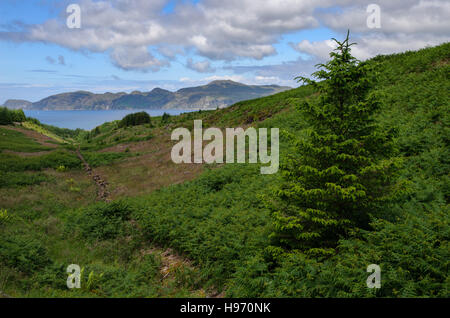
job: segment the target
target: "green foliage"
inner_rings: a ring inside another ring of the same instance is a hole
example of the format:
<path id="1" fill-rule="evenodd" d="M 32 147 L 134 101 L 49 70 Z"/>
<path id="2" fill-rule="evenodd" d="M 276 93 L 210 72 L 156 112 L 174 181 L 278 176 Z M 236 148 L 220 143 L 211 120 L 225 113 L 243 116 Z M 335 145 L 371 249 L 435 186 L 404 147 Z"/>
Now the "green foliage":
<path id="1" fill-rule="evenodd" d="M 81 288 L 82 288 L 90 292 L 94 291 L 98 288 L 102 278 L 104 274 L 102 273 L 97 275 L 94 271 L 90 271 L 90 272 L 86 279 L 83 282 L 83 278 L 85 278 L 84 271 L 85 273 L 85 269 L 84 266 L 81 270 L 80 276 L 81 282 Z"/>
<path id="2" fill-rule="evenodd" d="M 136 126 L 146 124 L 151 124 L 151 119 L 149 114 L 145 112 L 138 112 L 140 113 L 136 113 L 130 114 L 126 116 L 120 121 L 119 126 L 119 127 L 123 127 Z"/>
<path id="3" fill-rule="evenodd" d="M 26 117 L 23 111 L 24 110 L 11 110 L 5 107 L 0 107 L 0 125 L 9 125 L 14 123 L 15 122 L 21 122 L 25 121 Z"/>
<path id="4" fill-rule="evenodd" d="M 105 240 L 117 237 L 127 232 L 125 221 L 129 220 L 132 209 L 126 202 L 118 201 L 120 202 L 106 203 L 99 203 L 90 207 L 81 209 L 70 216 L 67 225 L 68 231 L 74 230 L 78 232 L 79 236 L 84 239 L 93 240 Z"/>
<path id="5" fill-rule="evenodd" d="M 448 297 L 449 284 L 448 269 L 450 252 L 449 239 L 449 217 L 448 210 L 442 210 L 437 206 L 429 212 L 419 209 L 411 203 L 406 206 L 408 215 L 394 223 L 382 219 L 373 223 L 374 231 L 362 231 L 360 237 L 343 240 L 339 243 L 339 254 L 321 262 L 298 253 L 286 254 L 278 268 L 272 274 L 264 265 L 264 259 L 254 259 L 253 263 L 247 264 L 236 276 L 236 280 L 231 289 L 231 295 L 247 296 L 256 295 L 266 297 L 406 297 Z M 378 264 L 381 268 L 381 290 L 368 289 L 366 285 L 367 274 L 365 270 L 369 264 Z"/>
<path id="6" fill-rule="evenodd" d="M 93 204 L 96 196 L 82 191 L 81 202 L 48 192 L 47 186 L 0 190 L 5 199 L 0 201 L 0 206 L 12 201 L 5 196 L 23 195 L 26 199 L 5 208 L 15 217 L 2 226 L 0 232 L 0 289 L 15 297 L 177 297 L 192 296 L 192 288 L 225 290 L 227 296 L 240 297 L 448 297 L 450 281 L 448 277 L 449 242 L 449 120 L 448 103 L 450 91 L 449 73 L 450 47 L 448 43 L 438 47 L 414 52 L 378 57 L 365 63 L 369 67 L 374 67 L 378 74 L 378 82 L 371 92 L 380 102 L 380 110 L 372 119 L 378 131 L 398 130 L 393 142 L 399 153 L 394 155 L 405 163 L 398 171 L 401 181 L 410 183 L 410 192 L 394 203 L 379 202 L 372 212 L 372 221 L 366 229 L 356 229 L 337 242 L 336 253 L 327 258 L 314 258 L 303 253 L 289 253 L 270 244 L 270 213 L 260 198 L 268 195 L 271 187 L 278 188 L 287 181 L 276 175 L 263 177 L 255 165 L 228 165 L 216 167 L 193 181 L 168 187 L 137 198 L 129 198 L 122 209 L 103 203 Z M 298 149 L 287 148 L 290 135 L 311 142 L 305 127 L 315 129 L 314 122 L 295 106 L 305 101 L 310 105 L 317 105 L 321 102 L 312 85 L 308 85 L 266 98 L 242 102 L 227 109 L 191 113 L 171 117 L 168 127 L 192 124 L 192 119 L 202 119 L 207 126 L 232 127 L 251 123 L 259 127 L 278 127 L 289 132 L 281 136 L 281 160 L 285 162 L 289 155 L 298 156 Z M 117 122 L 100 125 L 100 134 L 81 146 L 93 151 L 97 147 L 105 148 L 134 136 L 140 137 L 151 132 L 146 125 L 117 129 Z M 77 263 L 86 269 L 81 286 L 89 281 L 89 273 L 93 273 L 89 288 L 68 291 L 65 285 L 67 264 Z M 155 244 L 173 249 L 192 261 L 192 267 L 174 266 L 165 274 L 166 262 L 153 248 Z M 381 289 L 367 289 L 367 266 L 372 263 L 381 265 Z M 38 259 L 38 267 L 30 264 L 31 257 Z M 10 158 L 0 155 L 0 166 Z M 10 157 L 18 162 L 27 158 Z M 41 197 L 33 199 L 36 189 Z M 32 175 L 31 171 L 14 174 Z M 77 180 L 77 187 L 86 188 Z"/>
<path id="7" fill-rule="evenodd" d="M 16 155 L 0 153 L 0 171 L 8 172 L 33 171 L 39 171 L 45 168 L 52 168 L 56 169 L 60 166 L 63 165 L 68 168 L 80 168 L 81 164 L 77 156 L 73 153 L 68 152 L 63 150 L 58 150 L 47 154 L 39 156 L 33 157 L 20 157 Z"/>
<path id="8" fill-rule="evenodd" d="M 268 219 L 268 215 L 259 198 L 257 193 L 263 193 L 273 179 L 273 176 L 261 176 L 257 166 L 247 165 L 229 165 L 221 169 L 208 171 L 195 181 L 180 185 L 172 186 L 155 192 L 147 196 L 135 200 L 138 207 L 135 216 L 146 238 L 163 245 L 167 245 L 188 255 L 190 259 L 203 266 L 203 273 L 217 288 L 221 288 L 236 268 L 241 266 L 242 259 L 254 254 L 267 243 L 267 235 L 266 226 Z"/>
<path id="9" fill-rule="evenodd" d="M 83 152 L 83 155 L 86 161 L 93 167 L 104 166 L 128 157 L 133 156 L 133 154 L 128 152 L 117 153 L 107 152 L 99 153 L 101 152 Z"/>
<path id="10" fill-rule="evenodd" d="M 63 172 L 67 170 L 67 168 L 63 165 L 58 166 L 56 169 L 58 172 Z"/>
<path id="11" fill-rule="evenodd" d="M 7 210 L 5 209 L 0 209 L 0 226 L 5 224 L 9 222 L 11 218 L 8 214 Z"/>
<path id="12" fill-rule="evenodd" d="M 0 171 L 0 188 L 5 188 L 18 187 L 38 184 L 44 182 L 52 180 L 49 176 L 43 173 L 32 173 L 14 172 L 10 172 Z"/>
<path id="13" fill-rule="evenodd" d="M 0 128 L 0 150 L 7 150 L 19 152 L 33 152 L 46 151 L 51 149 L 51 148 L 43 146 L 37 142 L 26 136 L 20 132 L 8 129 Z"/>
<path id="14" fill-rule="evenodd" d="M 358 62 L 350 53 L 349 35 L 343 42 L 336 41 L 339 47 L 329 55 L 333 58 L 325 64 L 318 65 L 321 69 L 312 75 L 321 81 L 317 82 L 301 77 L 300 80 L 315 86 L 320 93 L 319 98 L 303 104 L 301 110 L 311 127 L 307 130 L 308 138 L 294 138 L 294 148 L 280 168 L 285 181 L 279 189 L 275 191 L 275 200 L 268 199 L 274 221 L 274 232 L 271 236 L 275 245 L 288 250 L 299 250 L 311 255 L 328 255 L 332 254 L 339 238 L 347 236 L 353 228 L 367 228 L 371 214 L 376 212 L 382 202 L 391 197 L 390 188 L 394 171 L 399 167 L 387 158 L 392 154 L 392 135 L 379 129 L 374 121 L 374 113 L 379 110 L 380 103 L 377 97 L 371 91 L 376 74 L 373 65 Z"/>
<path id="15" fill-rule="evenodd" d="M 98 131 L 96 133 L 90 132 L 80 135 L 79 140 L 83 143 L 79 146 L 81 150 L 97 151 L 109 147 L 124 143 L 130 143 L 151 140 L 153 136 L 151 128 L 151 124 L 118 128 L 120 122 L 116 121 L 117 122 L 106 123 L 98 127 Z"/>
<path id="16" fill-rule="evenodd" d="M 51 263 L 46 249 L 38 240 L 29 240 L 20 236 L 11 237 L 11 238 L 0 236 L 0 262 L 13 267 L 22 272 L 29 274 L 43 268 Z"/>
<path id="17" fill-rule="evenodd" d="M 9 125 L 13 123 L 11 116 L 11 114 L 9 110 L 5 107 L 0 107 L 0 125 Z"/>
<path id="18" fill-rule="evenodd" d="M 349 238 L 339 242 L 336 254 L 324 261 L 312 258 L 300 253 L 286 253 L 282 251 L 278 254 L 279 266 L 273 268 L 272 257 L 266 257 L 266 252 L 276 256 L 276 251 L 265 251 L 243 263 L 229 283 L 228 296 L 249 297 L 448 297 L 450 284 L 448 276 L 449 242 L 448 184 L 450 169 L 448 139 L 448 124 L 449 120 L 448 103 L 450 91 L 448 76 L 450 52 L 450 43 L 435 48 L 389 56 L 380 56 L 368 63 L 375 63 L 380 79 L 376 89 L 383 102 L 382 111 L 377 116 L 377 123 L 386 129 L 397 128 L 399 132 L 395 142 L 400 151 L 399 157 L 404 160 L 404 169 L 400 170 L 400 178 L 411 182 L 411 192 L 395 205 L 381 205 L 371 226 L 373 231 L 357 231 Z M 368 275 L 365 270 L 369 264 L 380 264 L 382 282 L 380 290 L 370 290 L 364 285 Z"/>
<path id="19" fill-rule="evenodd" d="M 66 128 L 62 128 L 42 123 L 37 119 L 30 117 L 26 117 L 26 122 L 22 125 L 26 126 L 35 127 L 37 131 L 54 138 L 59 139 L 54 136 L 70 139 L 70 138 L 75 139 L 87 132 L 78 128 L 74 130 Z"/>
<path id="20" fill-rule="evenodd" d="M 163 117 L 162 115 L 161 122 L 162 124 L 166 124 L 170 122 L 171 119 L 171 115 L 165 112 L 164 111 Z"/>

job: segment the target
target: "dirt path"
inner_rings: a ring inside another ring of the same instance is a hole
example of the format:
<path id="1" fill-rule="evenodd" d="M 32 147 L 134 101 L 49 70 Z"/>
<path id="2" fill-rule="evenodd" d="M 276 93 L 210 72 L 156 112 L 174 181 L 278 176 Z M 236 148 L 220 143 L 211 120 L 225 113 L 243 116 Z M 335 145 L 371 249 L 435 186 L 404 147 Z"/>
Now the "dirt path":
<path id="1" fill-rule="evenodd" d="M 106 202 L 110 202 L 109 196 L 110 194 L 107 188 L 108 183 L 98 174 L 95 174 L 92 169 L 88 163 L 84 158 L 78 148 L 76 151 L 77 155 L 82 162 L 85 170 L 88 175 L 89 176 L 93 179 L 96 184 L 98 188 L 97 198 Z"/>

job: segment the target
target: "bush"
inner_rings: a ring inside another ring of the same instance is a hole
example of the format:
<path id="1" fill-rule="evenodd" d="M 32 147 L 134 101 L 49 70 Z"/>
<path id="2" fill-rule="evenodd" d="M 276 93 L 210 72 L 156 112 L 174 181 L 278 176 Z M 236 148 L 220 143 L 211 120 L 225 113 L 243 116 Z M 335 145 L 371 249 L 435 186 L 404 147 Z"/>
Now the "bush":
<path id="1" fill-rule="evenodd" d="M 1 107 L 0 110 L 0 125 L 8 125 L 13 123 L 10 112 L 6 107 Z"/>
<path id="2" fill-rule="evenodd" d="M 16 110 L 11 110 L 5 107 L 0 107 L 0 125 L 9 125 L 15 122 L 22 122 L 26 120 L 26 117 L 22 109 Z"/>
<path id="3" fill-rule="evenodd" d="M 104 240 L 113 239 L 126 233 L 127 233 L 127 228 L 126 221 L 128 221 L 133 210 L 124 200 L 111 203 L 99 203 L 89 207 L 80 209 L 69 217 L 67 225 L 67 230 L 71 232 L 74 231 L 78 233 L 83 238 L 91 240 Z"/>
<path id="4" fill-rule="evenodd" d="M 5 209 L 0 209 L 0 226 L 5 224 L 9 222 L 11 218 L 8 214 L 7 210 Z"/>
<path id="5" fill-rule="evenodd" d="M 51 179 L 49 176 L 43 173 L 35 173 L 31 174 L 20 172 L 6 172 L 0 171 L 0 188 L 7 187 L 12 187 L 32 185 L 39 184 L 43 182 L 50 181 Z"/>
<path id="6" fill-rule="evenodd" d="M 30 274 L 51 264 L 52 262 L 49 257 L 46 248 L 38 240 L 24 238 L 20 236 L 15 236 L 10 238 L 0 237 L 0 262 L 15 268 L 20 271 L 25 273 Z"/>
<path id="7" fill-rule="evenodd" d="M 39 171 L 45 168 L 52 168 L 56 169 L 63 164 L 67 168 L 77 168 L 81 167 L 81 163 L 78 157 L 74 153 L 70 153 L 66 151 L 61 150 L 57 150 L 48 154 L 40 156 L 34 157 L 20 157 L 16 155 L 10 154 L 6 154 L 0 153 L 0 171 L 10 172 L 31 171 Z"/>
<path id="8" fill-rule="evenodd" d="M 165 112 L 164 113 L 161 119 L 161 123 L 164 124 L 169 123 L 171 118 L 171 115 Z"/>
<path id="9" fill-rule="evenodd" d="M 127 127 L 132 126 L 136 126 L 146 124 L 151 124 L 151 119 L 149 114 L 145 112 L 140 112 L 138 113 L 130 114 L 126 116 L 121 120 L 119 124 L 119 128 Z"/>

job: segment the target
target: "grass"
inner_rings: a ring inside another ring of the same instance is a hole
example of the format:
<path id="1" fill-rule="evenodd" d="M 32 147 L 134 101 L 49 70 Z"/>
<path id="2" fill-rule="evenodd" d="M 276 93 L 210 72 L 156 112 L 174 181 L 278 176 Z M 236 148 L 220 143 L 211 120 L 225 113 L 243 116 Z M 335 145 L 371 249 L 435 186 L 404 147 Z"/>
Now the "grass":
<path id="1" fill-rule="evenodd" d="M 59 143 L 66 143 L 67 141 L 54 133 L 51 132 L 43 126 L 29 121 L 26 121 L 22 123 L 22 126 L 28 129 L 34 130 L 35 131 L 56 141 Z"/>
<path id="2" fill-rule="evenodd" d="M 51 150 L 52 148 L 42 146 L 41 144 L 29 138 L 22 133 L 17 131 L 12 130 L 3 128 L 0 127 L 0 151 L 7 150 L 18 152 L 38 152 Z"/>
<path id="3" fill-rule="evenodd" d="M 46 168 L 51 168 L 55 169 L 60 166 L 64 166 L 68 168 L 81 168 L 81 163 L 75 153 L 60 149 L 44 155 L 33 157 L 23 157 L 13 154 L 0 153 L 0 171 L 7 172 L 36 171 L 40 171 Z"/>

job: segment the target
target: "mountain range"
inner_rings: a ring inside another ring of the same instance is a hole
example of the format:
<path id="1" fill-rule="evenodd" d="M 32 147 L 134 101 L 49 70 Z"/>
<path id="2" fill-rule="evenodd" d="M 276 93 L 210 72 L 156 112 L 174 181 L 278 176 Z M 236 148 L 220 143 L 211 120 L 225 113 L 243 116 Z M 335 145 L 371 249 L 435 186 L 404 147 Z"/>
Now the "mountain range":
<path id="1" fill-rule="evenodd" d="M 159 88 L 156 88 L 149 92 L 145 92 L 135 91 L 131 93 L 111 93 L 97 94 L 86 91 L 80 91 L 53 95 L 34 103 L 23 100 L 9 100 L 5 102 L 4 106 L 14 109 L 21 108 L 31 110 L 112 110 L 135 109 L 213 109 L 226 107 L 241 101 L 267 96 L 291 89 L 291 87 L 280 86 L 276 85 L 265 85 L 261 86 L 251 85 L 247 85 L 228 80 L 215 81 L 203 86 L 184 88 L 177 91 L 173 92 Z"/>

